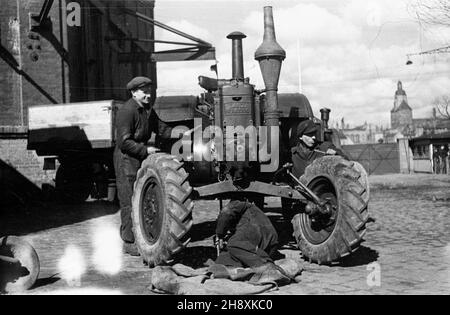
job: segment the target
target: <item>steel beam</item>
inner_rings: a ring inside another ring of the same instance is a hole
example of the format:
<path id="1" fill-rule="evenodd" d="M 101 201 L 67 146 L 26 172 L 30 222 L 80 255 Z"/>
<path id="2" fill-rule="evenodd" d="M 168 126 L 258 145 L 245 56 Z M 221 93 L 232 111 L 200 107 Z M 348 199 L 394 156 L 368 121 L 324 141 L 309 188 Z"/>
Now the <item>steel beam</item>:
<path id="1" fill-rule="evenodd" d="M 7 49 L 0 44 L 0 58 L 5 62 L 18 74 L 22 76 L 32 85 L 43 95 L 50 101 L 55 104 L 59 103 L 48 93 L 33 79 L 22 69 L 20 67 L 17 61 L 16 60 L 10 53 Z"/>
<path id="2" fill-rule="evenodd" d="M 185 49 L 173 50 L 151 53 L 144 52 L 132 53 L 119 53 L 119 63 L 127 63 L 132 61 L 153 62 L 169 62 L 176 61 L 215 60 L 215 48 L 201 49 L 191 49 L 187 48 Z"/>
<path id="3" fill-rule="evenodd" d="M 212 47 L 213 46 L 209 43 L 200 39 L 183 32 L 167 25 L 163 23 L 157 21 L 141 13 L 126 9 L 126 10 L 123 11 L 127 14 L 134 16 L 143 21 L 154 25 L 173 33 L 182 37 L 186 38 L 195 42 L 200 46 L 208 47 Z"/>
<path id="4" fill-rule="evenodd" d="M 37 22 L 40 24 L 44 23 L 47 19 L 48 21 L 48 16 L 50 12 L 52 5 L 53 7 L 54 0 L 45 0 L 40 13 L 38 17 L 37 18 Z"/>
<path id="5" fill-rule="evenodd" d="M 201 187 L 195 188 L 195 190 L 200 198 L 211 197 L 223 195 L 229 193 L 255 193 L 268 196 L 286 198 L 296 200 L 307 200 L 301 193 L 289 186 L 278 186 L 256 181 L 251 183 L 247 189 L 241 189 L 235 186 L 232 181 L 225 181 L 223 182 L 217 183 Z"/>
<path id="6" fill-rule="evenodd" d="M 216 60 L 215 48 L 211 47 L 212 48 L 202 49 L 202 48 L 194 50 L 189 50 L 189 49 L 177 51 L 176 50 L 170 51 L 156 52 L 152 54 L 152 59 L 157 62 L 185 61 L 202 60 Z"/>

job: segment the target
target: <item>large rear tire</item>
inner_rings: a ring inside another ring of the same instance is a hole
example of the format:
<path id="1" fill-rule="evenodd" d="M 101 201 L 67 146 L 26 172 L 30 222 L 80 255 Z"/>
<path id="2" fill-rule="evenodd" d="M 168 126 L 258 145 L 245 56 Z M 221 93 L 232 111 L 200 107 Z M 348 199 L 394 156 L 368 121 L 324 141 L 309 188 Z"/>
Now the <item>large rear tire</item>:
<path id="1" fill-rule="evenodd" d="M 192 189 L 188 181 L 188 176 L 181 163 L 172 156 L 165 154 L 153 154 L 146 159 L 137 174 L 132 201 L 132 211 L 133 229 L 137 247 L 143 259 L 151 267 L 171 263 L 172 257 L 185 248 L 190 241 L 189 232 L 193 224 L 192 212 L 193 210 Z"/>
<path id="2" fill-rule="evenodd" d="M 307 214 L 297 214 L 292 221 L 294 228 L 294 235 L 305 259 L 318 264 L 329 264 L 335 262 L 357 250 L 361 243 L 366 232 L 366 225 L 369 219 L 368 204 L 370 196 L 368 176 L 363 167 L 358 162 L 350 162 L 340 157 L 335 156 L 331 157 L 324 157 L 315 161 L 306 169 L 305 174 L 299 179 L 323 199 L 329 199 L 335 208 L 330 218 L 323 220 L 314 220 Z"/>

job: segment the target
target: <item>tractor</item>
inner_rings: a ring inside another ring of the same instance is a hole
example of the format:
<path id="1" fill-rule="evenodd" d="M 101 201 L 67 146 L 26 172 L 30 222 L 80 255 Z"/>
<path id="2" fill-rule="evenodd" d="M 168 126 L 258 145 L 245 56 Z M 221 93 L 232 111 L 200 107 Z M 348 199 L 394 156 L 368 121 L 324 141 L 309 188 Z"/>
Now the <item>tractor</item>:
<path id="1" fill-rule="evenodd" d="M 188 244 L 193 221 L 194 200 L 224 200 L 236 198 L 245 198 L 263 208 L 265 197 L 281 197 L 284 217 L 292 222 L 295 239 L 304 258 L 317 264 L 331 264 L 356 251 L 362 242 L 368 221 L 369 185 L 367 173 L 361 165 L 338 156 L 324 156 L 314 161 L 300 178 L 296 178 L 291 172 L 290 152 L 297 125 L 308 118 L 321 127 L 317 138 L 321 141 L 331 141 L 339 148 L 339 138 L 336 131 L 327 127 L 331 110 L 321 109 L 321 119 L 315 118 L 308 99 L 300 94 L 278 94 L 278 84 L 282 63 L 287 54 L 276 41 L 272 7 L 264 7 L 264 41 L 255 54 L 255 59 L 259 62 L 266 89 L 257 90 L 244 75 L 242 40 L 247 36 L 239 32 L 231 33 L 228 37 L 232 42 L 232 78 L 228 80 L 199 77 L 199 84 L 206 91 L 200 97 L 188 99 L 160 98 L 154 106 L 162 121 L 178 126 L 184 139 L 172 143 L 161 153 L 150 155 L 143 163 L 138 173 L 134 188 L 132 216 L 136 244 L 143 259 L 151 266 L 171 263 Z"/>

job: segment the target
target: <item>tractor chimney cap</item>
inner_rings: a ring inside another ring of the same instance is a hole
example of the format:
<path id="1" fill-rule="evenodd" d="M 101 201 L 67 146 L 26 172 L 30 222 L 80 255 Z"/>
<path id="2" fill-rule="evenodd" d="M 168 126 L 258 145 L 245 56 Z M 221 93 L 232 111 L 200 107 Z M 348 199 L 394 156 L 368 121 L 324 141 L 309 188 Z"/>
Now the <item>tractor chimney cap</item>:
<path id="1" fill-rule="evenodd" d="M 246 35 L 241 32 L 237 32 L 239 31 L 231 33 L 226 37 L 229 39 L 243 39 L 247 37 Z"/>
<path id="2" fill-rule="evenodd" d="M 273 14 L 273 10 L 271 6 L 265 6 L 264 9 L 264 38 L 263 42 L 259 47 L 255 53 L 255 59 L 258 61 L 265 59 L 275 58 L 283 60 L 286 58 L 286 51 L 280 46 L 276 40 L 275 29 Z"/>

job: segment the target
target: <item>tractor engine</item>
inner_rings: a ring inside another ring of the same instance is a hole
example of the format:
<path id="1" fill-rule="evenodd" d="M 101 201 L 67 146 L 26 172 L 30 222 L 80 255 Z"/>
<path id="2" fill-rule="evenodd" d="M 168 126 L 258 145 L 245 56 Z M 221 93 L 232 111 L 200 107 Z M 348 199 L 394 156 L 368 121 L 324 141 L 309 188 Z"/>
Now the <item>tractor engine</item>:
<path id="1" fill-rule="evenodd" d="M 244 77 L 243 49 L 242 40 L 247 36 L 239 32 L 234 32 L 226 37 L 232 41 L 232 80 L 219 80 L 203 77 L 199 77 L 199 85 L 209 92 L 201 96 L 206 104 L 215 104 L 210 107 L 209 114 L 211 118 L 209 127 L 212 131 L 209 138 L 202 141 L 208 141 L 207 150 L 212 152 L 213 169 L 209 170 L 213 178 L 219 181 L 232 180 L 235 185 L 243 187 L 249 182 L 255 179 L 260 169 L 258 161 L 258 133 L 262 118 L 262 112 L 260 106 L 260 101 L 255 90 L 255 86 L 250 83 L 250 79 Z M 196 162 L 196 169 L 205 172 L 211 163 L 206 162 Z M 198 155 L 194 144 L 194 155 Z M 205 173 L 201 175 L 204 179 Z"/>
<path id="2" fill-rule="evenodd" d="M 230 34 L 227 38 L 232 40 L 232 79 L 227 81 L 223 81 L 218 90 L 216 98 L 219 105 L 214 108 L 214 125 L 222 130 L 223 134 L 223 144 L 217 143 L 217 145 L 222 145 L 224 159 L 219 165 L 218 169 L 220 178 L 223 180 L 231 177 L 234 183 L 240 185 L 245 185 L 244 181 L 253 180 L 258 171 L 257 166 L 258 151 L 257 138 L 257 127 L 261 125 L 260 110 L 256 105 L 255 88 L 244 75 L 243 54 L 242 40 L 247 37 L 238 31 Z"/>
<path id="3" fill-rule="evenodd" d="M 210 172 L 208 178 L 213 178 L 219 181 L 232 180 L 235 186 L 245 188 L 247 184 L 259 177 L 261 173 L 261 165 L 270 161 L 278 164 L 280 158 L 279 137 L 273 140 L 272 127 L 279 131 L 280 113 L 278 102 L 278 83 L 282 62 L 286 56 L 285 52 L 276 41 L 271 8 L 265 8 L 265 32 L 264 41 L 255 54 L 255 58 L 260 64 L 266 88 L 264 91 L 256 91 L 254 85 L 250 84 L 250 79 L 245 77 L 244 73 L 243 52 L 243 40 L 247 36 L 240 32 L 233 32 L 226 37 L 232 41 L 232 80 L 219 80 L 203 77 L 199 77 L 199 85 L 209 92 L 201 96 L 205 104 L 211 104 L 207 113 L 211 118 L 210 125 L 214 131 L 208 134 L 211 138 L 202 140 L 209 141 L 206 151 L 211 151 L 212 163 L 204 162 L 199 162 L 199 154 L 195 152 L 197 147 L 194 143 L 195 169 L 200 170 L 204 179 L 206 170 Z M 260 156 L 261 147 L 264 147 L 265 156 Z M 267 129 L 261 130 L 261 126 L 267 126 Z M 269 151 L 272 156 L 268 157 Z"/>

